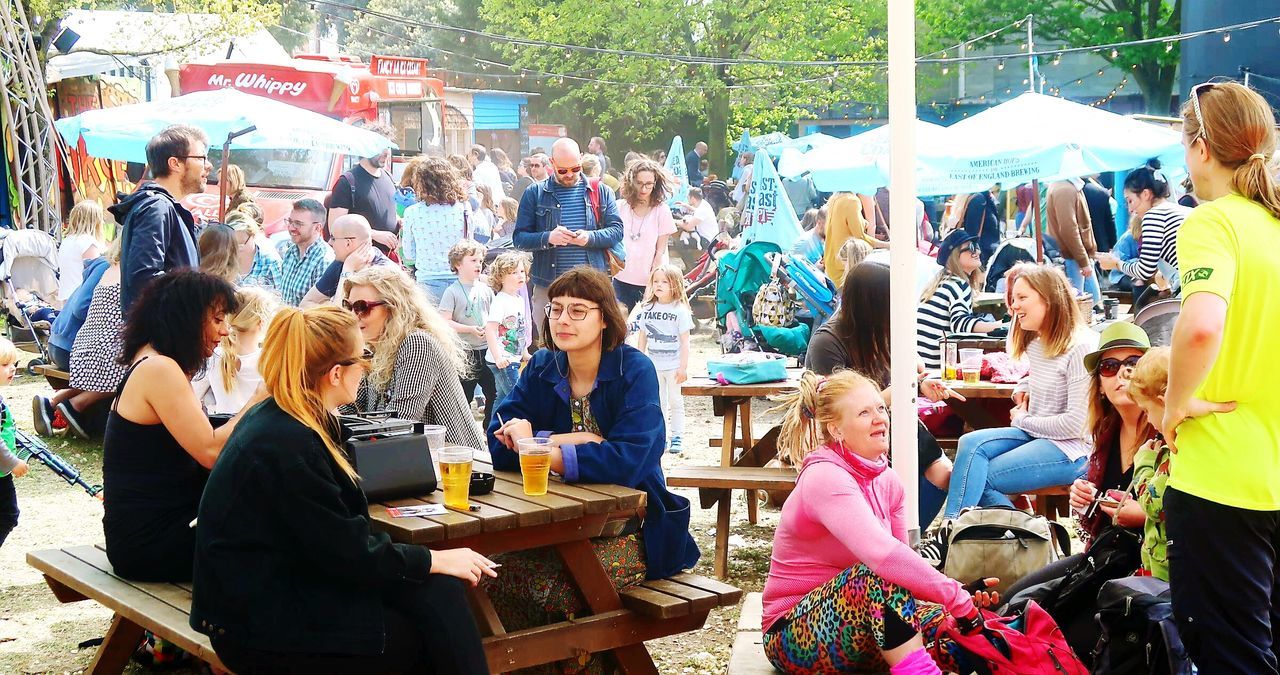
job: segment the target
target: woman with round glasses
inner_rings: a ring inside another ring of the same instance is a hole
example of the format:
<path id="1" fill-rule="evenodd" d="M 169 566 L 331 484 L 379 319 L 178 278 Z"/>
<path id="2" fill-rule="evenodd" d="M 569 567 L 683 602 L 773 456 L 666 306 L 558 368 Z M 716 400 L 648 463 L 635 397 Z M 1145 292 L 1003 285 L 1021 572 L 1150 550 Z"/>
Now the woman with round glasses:
<path id="1" fill-rule="evenodd" d="M 371 366 L 362 381 L 355 402 L 344 411 L 353 413 L 392 410 L 399 418 L 446 426 L 448 443 L 480 449 L 484 447 L 467 398 L 461 387 L 459 375 L 468 371 L 464 348 L 447 321 L 428 303 L 424 290 L 397 266 L 369 266 L 344 280 L 343 307 L 354 313 L 365 342 L 371 349 Z"/>
<path id="2" fill-rule="evenodd" d="M 658 163 L 645 159 L 628 165 L 621 185 L 618 209 L 623 225 L 623 242 L 625 250 L 625 267 L 614 276 L 613 284 L 619 302 L 623 304 L 628 312 L 641 300 L 654 270 L 668 262 L 667 245 L 670 236 L 676 232 L 674 220 L 665 200 L 675 191 L 674 178 Z"/>
<path id="3" fill-rule="evenodd" d="M 926 369 L 937 371 L 941 369 L 941 344 L 947 333 L 988 333 L 1000 327 L 998 322 L 986 321 L 972 312 L 973 289 L 981 287 L 981 251 L 978 237 L 960 229 L 949 234 L 939 246 L 937 261 L 942 267 L 933 281 L 921 296 L 917 310 L 917 351 Z"/>
<path id="4" fill-rule="evenodd" d="M 517 441 L 536 436 L 552 439 L 551 468 L 569 483 L 609 483 L 646 491 L 648 498 L 644 519 L 628 523 L 621 536 L 595 539 L 592 544 L 616 588 L 623 588 L 648 579 L 661 579 L 693 566 L 700 554 L 689 532 L 690 501 L 667 491 L 660 463 L 666 443 L 656 372 L 649 358 L 624 342 L 628 329 L 607 275 L 586 267 L 578 267 L 560 276 L 549 286 L 543 331 L 548 345 L 533 357 L 507 398 L 497 408 L 490 429 L 489 447 L 496 470 L 518 471 Z M 550 548 L 504 556 L 502 575 L 491 583 L 489 594 L 508 631 L 549 623 L 580 612 L 584 606 L 569 581 L 557 554 Z"/>

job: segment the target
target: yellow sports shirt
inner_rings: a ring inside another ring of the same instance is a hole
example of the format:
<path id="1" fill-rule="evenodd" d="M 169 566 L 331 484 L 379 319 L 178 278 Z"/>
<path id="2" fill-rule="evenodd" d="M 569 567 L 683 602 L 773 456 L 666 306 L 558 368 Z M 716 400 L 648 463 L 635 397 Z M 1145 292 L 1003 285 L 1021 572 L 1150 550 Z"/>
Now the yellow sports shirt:
<path id="1" fill-rule="evenodd" d="M 1259 204 L 1234 194 L 1200 205 L 1189 215 L 1177 234 L 1177 250 L 1183 300 L 1197 293 L 1212 293 L 1228 301 L 1222 346 L 1214 365 L 1195 396 L 1213 402 L 1237 401 L 1237 410 L 1185 421 L 1177 430 L 1177 453 L 1171 462 L 1170 487 L 1215 502 L 1242 509 L 1280 511 L 1280 222 Z"/>

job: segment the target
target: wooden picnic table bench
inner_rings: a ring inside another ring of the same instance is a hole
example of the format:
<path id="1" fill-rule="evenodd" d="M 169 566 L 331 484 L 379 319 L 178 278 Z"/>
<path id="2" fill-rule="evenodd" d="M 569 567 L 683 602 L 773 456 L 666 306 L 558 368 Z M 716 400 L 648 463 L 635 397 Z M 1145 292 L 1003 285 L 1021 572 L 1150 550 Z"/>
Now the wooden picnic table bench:
<path id="1" fill-rule="evenodd" d="M 757 490 L 776 490 L 789 491 L 794 488 L 798 474 L 794 468 L 715 467 L 683 466 L 670 469 L 666 472 L 667 484 L 672 487 L 689 487 L 698 488 L 702 507 L 707 508 L 715 504 L 717 509 L 714 570 L 717 576 L 723 578 L 727 575 L 729 527 L 732 489 L 748 490 L 748 499 L 754 501 L 751 495 Z"/>
<path id="2" fill-rule="evenodd" d="M 34 366 L 33 370 L 44 377 L 49 384 L 55 391 L 68 388 L 70 376 L 69 372 L 61 370 L 51 364 L 40 365 Z"/>
<path id="3" fill-rule="evenodd" d="M 440 516 L 391 518 L 386 507 L 443 502 L 443 494 L 435 493 L 418 498 L 369 505 L 373 523 L 397 541 L 428 545 L 436 549 L 468 546 L 486 555 L 553 546 L 564 561 L 567 573 L 588 606 L 587 613 L 559 623 L 511 632 L 505 630 L 482 585 L 468 592 L 492 673 L 506 672 L 598 652 L 611 652 L 623 673 L 657 673 L 644 641 L 702 628 L 711 609 L 738 604 L 742 591 L 718 581 L 685 572 L 616 591 L 592 547 L 589 539 L 618 533 L 627 520 L 643 513 L 646 497 L 644 492 L 612 485 L 567 484 L 553 479 L 545 496 L 524 496 L 519 473 L 497 472 L 493 493 L 470 498 L 479 511 L 466 513 L 451 511 Z M 102 546 L 86 546 L 30 552 L 27 563 L 41 571 L 55 596 L 64 603 L 92 599 L 116 613 L 90 673 L 120 673 L 147 629 L 215 667 L 223 667 L 205 636 L 189 627 L 191 584 L 140 583 L 124 580 L 113 573 Z M 491 470 L 486 461 L 475 460 L 476 470 Z"/>

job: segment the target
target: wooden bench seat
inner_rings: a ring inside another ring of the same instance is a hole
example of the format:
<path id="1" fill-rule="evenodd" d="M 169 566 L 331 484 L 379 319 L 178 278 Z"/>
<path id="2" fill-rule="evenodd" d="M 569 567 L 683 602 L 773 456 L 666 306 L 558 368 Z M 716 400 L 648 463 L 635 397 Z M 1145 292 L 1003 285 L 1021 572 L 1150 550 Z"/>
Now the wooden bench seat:
<path id="1" fill-rule="evenodd" d="M 103 549 L 98 546 L 80 546 L 69 548 L 28 552 L 27 563 L 41 572 L 57 599 L 64 603 L 91 599 L 113 611 L 114 615 L 108 632 L 88 672 L 96 674 L 122 672 L 142 637 L 144 629 L 173 643 L 196 658 L 216 668 L 225 670 L 205 635 L 193 630 L 188 623 L 191 603 L 190 584 L 150 583 L 128 581 L 115 575 Z"/>
<path id="2" fill-rule="evenodd" d="M 1070 486 L 1055 486 L 1027 492 L 1022 494 L 1033 498 L 1033 513 L 1044 516 L 1050 520 L 1056 520 L 1061 517 L 1069 516 L 1071 511 L 1069 499 Z"/>
<path id="3" fill-rule="evenodd" d="M 47 381 L 53 389 L 57 390 L 66 389 L 69 385 L 70 374 L 66 371 L 60 370 L 51 364 L 46 364 L 33 367 L 35 372 L 45 377 Z"/>
<path id="4" fill-rule="evenodd" d="M 61 603 L 95 600 L 115 613 L 108 633 L 88 673 L 122 673 L 145 630 L 167 640 L 215 668 L 225 670 L 206 636 L 190 628 L 191 584 L 133 582 L 120 578 L 114 573 L 101 545 L 28 552 L 27 563 L 41 572 L 56 597 Z M 683 573 L 663 580 L 648 581 L 620 592 L 624 609 L 579 617 L 575 620 L 484 638 L 486 653 L 495 668 L 504 661 L 502 655 L 517 649 L 517 645 L 531 646 L 549 631 L 562 631 L 565 643 L 599 652 L 628 644 L 633 636 L 645 640 L 701 628 L 709 610 L 738 604 L 742 594 L 738 588 L 701 576 Z M 567 650 L 559 659 L 574 656 Z"/>
<path id="5" fill-rule="evenodd" d="M 762 593 L 748 593 L 741 609 L 735 638 L 727 671 L 729 675 L 770 675 L 777 672 L 764 654 L 762 634 Z"/>
<path id="6" fill-rule="evenodd" d="M 698 487 L 701 508 L 717 507 L 716 545 L 714 568 L 716 576 L 722 579 L 727 576 L 729 523 L 732 489 L 742 489 L 747 491 L 749 504 L 753 503 L 756 490 L 777 491 L 788 491 L 794 488 L 798 473 L 792 468 L 762 468 L 742 466 L 724 467 L 686 466 L 669 469 L 666 475 L 668 487 Z"/>

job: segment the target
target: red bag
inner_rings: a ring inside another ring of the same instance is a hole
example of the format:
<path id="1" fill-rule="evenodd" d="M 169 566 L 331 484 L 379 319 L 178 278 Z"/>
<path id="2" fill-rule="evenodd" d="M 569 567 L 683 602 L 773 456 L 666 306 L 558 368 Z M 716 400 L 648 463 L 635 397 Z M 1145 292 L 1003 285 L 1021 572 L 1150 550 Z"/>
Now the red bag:
<path id="1" fill-rule="evenodd" d="M 939 637 L 951 638 L 962 650 L 978 673 L 1021 675 L 1088 675 L 1088 670 L 1070 648 L 1062 631 L 1049 614 L 1034 601 L 1029 601 L 1021 616 L 1001 617 L 985 610 L 980 610 L 984 626 L 980 631 L 964 635 L 958 627 L 954 617 L 948 615 L 939 629 Z"/>

